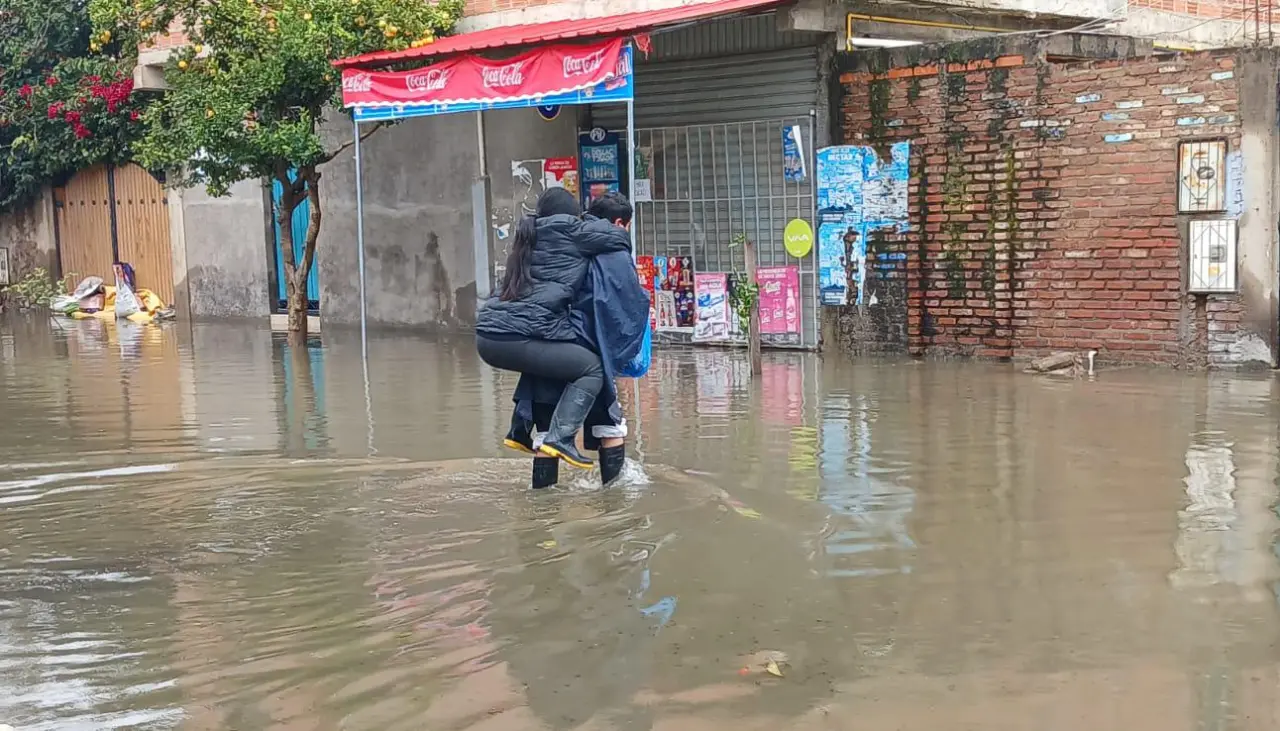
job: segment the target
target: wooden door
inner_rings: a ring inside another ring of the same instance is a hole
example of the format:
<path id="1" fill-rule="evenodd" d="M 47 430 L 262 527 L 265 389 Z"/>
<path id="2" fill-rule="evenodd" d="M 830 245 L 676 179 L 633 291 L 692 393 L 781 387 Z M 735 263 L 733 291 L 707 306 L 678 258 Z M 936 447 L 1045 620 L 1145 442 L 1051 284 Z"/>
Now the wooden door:
<path id="1" fill-rule="evenodd" d="M 114 169 L 114 182 L 119 260 L 134 266 L 138 286 L 152 291 L 168 305 L 172 305 L 174 297 L 172 255 L 166 194 L 162 184 L 144 169 L 134 164 L 128 164 Z"/>
<path id="2" fill-rule="evenodd" d="M 134 267 L 138 286 L 153 291 L 168 305 L 173 305 L 174 292 L 172 258 L 167 203 L 164 187 L 142 167 L 132 164 L 119 167 L 98 166 L 76 173 L 63 188 L 55 190 L 55 202 L 58 208 L 59 243 L 63 276 L 74 275 L 72 286 L 86 276 L 100 276 L 108 284 L 114 284 L 112 265 L 117 260 L 130 263 Z"/>
<path id="3" fill-rule="evenodd" d="M 63 188 L 55 190 L 55 202 L 57 209 L 61 271 L 64 277 L 71 276 L 73 288 L 81 279 L 90 276 L 98 276 L 108 283 L 113 281 L 112 267 L 113 263 L 111 207 L 108 169 L 104 166 L 96 166 L 75 174 Z"/>

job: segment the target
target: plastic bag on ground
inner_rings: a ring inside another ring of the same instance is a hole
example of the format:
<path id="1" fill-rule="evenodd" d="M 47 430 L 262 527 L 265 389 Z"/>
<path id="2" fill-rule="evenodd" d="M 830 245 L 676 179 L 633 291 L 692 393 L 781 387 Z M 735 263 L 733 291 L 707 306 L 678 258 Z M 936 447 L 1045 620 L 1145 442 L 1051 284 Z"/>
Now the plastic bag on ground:
<path id="1" fill-rule="evenodd" d="M 125 269 L 120 263 L 114 266 L 116 284 L 115 303 L 114 311 L 117 318 L 127 318 L 142 311 L 142 306 L 129 283 Z"/>

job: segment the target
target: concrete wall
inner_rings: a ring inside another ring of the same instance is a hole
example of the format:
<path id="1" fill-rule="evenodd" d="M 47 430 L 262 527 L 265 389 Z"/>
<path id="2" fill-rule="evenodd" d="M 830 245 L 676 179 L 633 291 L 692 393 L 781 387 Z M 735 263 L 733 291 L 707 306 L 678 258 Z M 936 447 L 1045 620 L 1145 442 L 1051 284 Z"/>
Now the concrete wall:
<path id="1" fill-rule="evenodd" d="M 1233 360 L 1257 360 L 1280 366 L 1280 292 L 1280 264 L 1277 260 L 1280 249 L 1277 222 L 1280 218 L 1280 148 L 1277 144 L 1277 83 L 1280 78 L 1280 55 L 1273 49 L 1253 49 L 1238 53 L 1235 70 L 1239 91 L 1240 136 L 1239 147 L 1242 159 L 1241 187 L 1244 205 L 1239 221 L 1238 238 L 1243 317 L 1237 338 L 1229 343 L 1228 356 Z"/>
<path id="2" fill-rule="evenodd" d="M 0 214 L 0 249 L 8 249 L 10 281 L 16 283 L 34 269 L 42 267 L 52 274 L 57 274 L 58 268 L 54 229 L 54 212 L 51 195 L 46 190 L 36 201 L 23 208 Z"/>
<path id="3" fill-rule="evenodd" d="M 447 323 L 452 302 L 462 302 L 466 310 L 467 293 L 474 287 L 470 200 L 470 186 L 477 173 L 476 123 L 472 115 L 453 115 L 409 121 L 377 132 L 362 145 L 368 321 L 385 325 L 434 325 Z M 317 254 L 320 270 L 320 304 L 323 323 L 353 323 L 359 321 L 359 297 L 354 156 L 349 150 L 322 169 L 321 195 L 324 214 Z M 331 130 L 331 146 L 350 139 L 351 127 L 342 125 Z"/>
<path id="4" fill-rule="evenodd" d="M 263 185 L 257 181 L 245 181 L 233 187 L 226 197 L 212 198 L 201 188 L 170 192 L 171 230 L 175 276 L 175 296 L 179 313 L 187 313 L 194 318 L 268 317 L 271 311 L 272 290 L 270 285 L 268 212 Z"/>
<path id="5" fill-rule="evenodd" d="M 413 120 L 375 133 L 362 146 L 364 177 L 367 316 L 373 324 L 449 329 L 475 322 L 475 263 L 472 227 L 471 187 L 479 172 L 476 116 L 471 113 Z M 321 317 L 327 323 L 358 323 L 359 305 L 354 154 L 348 150 L 322 169 L 321 192 L 324 218 L 317 257 L 320 265 Z M 552 122 L 543 121 L 534 110 L 506 110 L 485 113 L 488 169 L 492 180 L 493 226 L 502 227 L 518 208 L 518 191 L 512 176 L 512 161 L 576 154 L 576 120 L 571 109 Z M 330 146 L 351 138 L 351 128 L 337 122 L 328 132 Z M 497 241 L 499 259 L 503 254 L 502 240 Z"/>

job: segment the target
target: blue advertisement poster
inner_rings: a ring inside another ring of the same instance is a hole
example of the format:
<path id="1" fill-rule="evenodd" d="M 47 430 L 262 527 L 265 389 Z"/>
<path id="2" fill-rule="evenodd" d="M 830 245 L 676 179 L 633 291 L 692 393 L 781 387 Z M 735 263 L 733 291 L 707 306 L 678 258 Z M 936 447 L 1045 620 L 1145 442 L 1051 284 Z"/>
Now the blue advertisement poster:
<path id="1" fill-rule="evenodd" d="M 784 175 L 786 180 L 790 182 L 802 182 L 806 179 L 805 158 L 803 151 L 803 139 L 800 125 L 782 127 L 784 166 Z"/>
<path id="2" fill-rule="evenodd" d="M 581 186 L 584 210 L 593 199 L 607 192 L 620 191 L 621 173 L 620 163 L 621 157 L 619 134 L 598 127 L 579 134 L 579 147 Z"/>
<path id="3" fill-rule="evenodd" d="M 882 228 L 904 233 L 909 229 L 907 205 L 908 201 L 910 142 L 904 141 L 892 145 L 888 159 L 881 159 L 874 148 L 866 146 L 833 146 L 817 152 L 817 189 L 820 296 L 823 305 L 864 304 L 866 277 L 866 244 L 868 233 Z"/>

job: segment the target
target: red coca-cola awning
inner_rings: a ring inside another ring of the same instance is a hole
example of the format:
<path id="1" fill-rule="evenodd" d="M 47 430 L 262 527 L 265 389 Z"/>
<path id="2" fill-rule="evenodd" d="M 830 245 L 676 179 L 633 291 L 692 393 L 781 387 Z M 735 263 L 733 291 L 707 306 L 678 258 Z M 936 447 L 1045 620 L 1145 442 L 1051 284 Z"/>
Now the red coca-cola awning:
<path id="1" fill-rule="evenodd" d="M 469 111 L 526 101 L 537 103 L 564 103 L 563 95 L 595 88 L 601 98 L 612 96 L 610 92 L 625 90 L 630 99 L 631 60 L 622 38 L 616 38 L 589 44 L 543 46 L 500 61 L 469 54 L 457 56 L 411 71 L 382 71 L 348 68 L 343 71 L 343 103 L 347 108 L 415 107 L 416 113 Z"/>
<path id="2" fill-rule="evenodd" d="M 727 15 L 762 10 L 786 4 L 793 0 L 709 0 L 668 9 L 548 23 L 500 27 L 446 37 L 420 48 L 372 53 L 339 60 L 333 63 L 339 68 L 375 66 L 418 59 L 433 60 L 457 54 L 504 48 L 513 48 L 561 41 L 624 36 L 670 25 Z"/>

